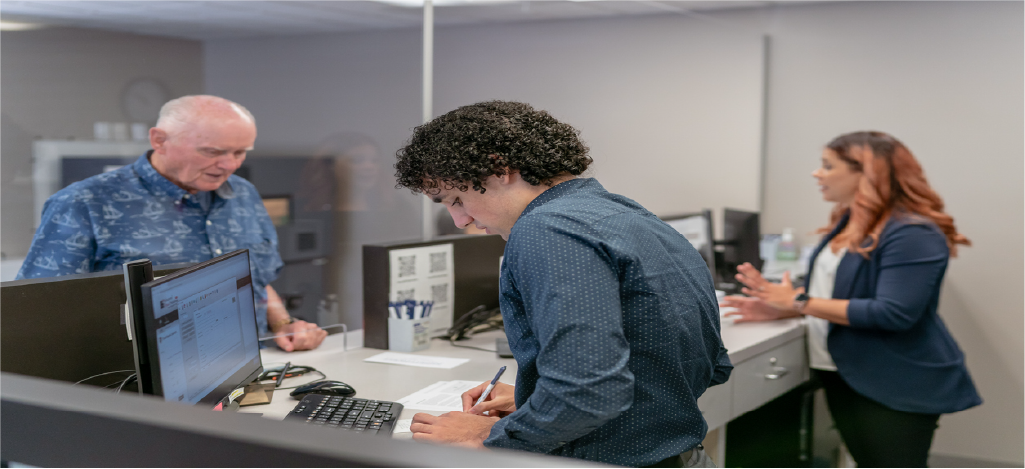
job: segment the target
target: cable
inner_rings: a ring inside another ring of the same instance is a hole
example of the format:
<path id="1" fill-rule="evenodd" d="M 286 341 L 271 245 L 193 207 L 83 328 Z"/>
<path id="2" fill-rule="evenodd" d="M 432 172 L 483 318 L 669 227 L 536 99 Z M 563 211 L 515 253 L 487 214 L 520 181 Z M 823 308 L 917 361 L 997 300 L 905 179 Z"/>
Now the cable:
<path id="1" fill-rule="evenodd" d="M 285 387 L 279 387 L 274 389 L 275 391 L 280 390 L 284 390 L 295 389 L 315 381 L 326 380 L 327 376 L 322 372 L 318 370 L 314 370 L 310 372 L 320 375 L 319 379 L 314 380 L 301 384 L 295 386 Z"/>
<path id="2" fill-rule="evenodd" d="M 123 373 L 127 372 L 134 373 L 136 370 L 118 370 L 102 373 L 85 378 L 74 383 L 73 386 L 94 378 L 111 374 L 118 373 Z"/>
<path id="3" fill-rule="evenodd" d="M 488 349 L 480 347 L 465 345 L 456 344 L 454 340 L 448 339 L 450 344 L 455 347 L 471 349 L 489 352 L 497 353 L 497 350 Z M 434 337 L 434 339 L 443 339 L 445 338 L 440 336 L 438 337 Z"/>
<path id="4" fill-rule="evenodd" d="M 137 376 L 134 372 L 133 374 L 127 377 L 121 384 L 114 392 L 115 394 L 120 393 L 124 386 L 131 382 L 132 382 L 137 380 Z"/>
<path id="5" fill-rule="evenodd" d="M 324 373 L 312 367 L 301 365 L 291 365 L 286 375 L 286 376 L 291 375 L 295 372 L 299 372 L 292 376 L 298 376 L 310 373 L 315 373 L 321 376 L 319 379 L 328 379 Z M 270 370 L 266 370 L 257 377 L 254 381 L 256 382 L 269 380 L 277 378 L 280 373 L 281 369 L 272 369 Z M 309 382 L 298 385 L 289 387 L 279 387 L 274 390 L 279 390 L 294 389 L 309 384 Z"/>

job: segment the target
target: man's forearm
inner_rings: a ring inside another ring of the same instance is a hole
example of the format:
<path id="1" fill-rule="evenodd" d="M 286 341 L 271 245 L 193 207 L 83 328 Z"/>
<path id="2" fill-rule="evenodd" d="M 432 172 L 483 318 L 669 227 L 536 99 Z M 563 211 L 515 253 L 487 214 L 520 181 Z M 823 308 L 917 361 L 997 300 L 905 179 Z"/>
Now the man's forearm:
<path id="1" fill-rule="evenodd" d="M 285 308 L 280 297 L 272 287 L 270 285 L 266 286 L 267 300 L 267 324 L 271 332 L 276 332 L 291 321 L 291 316 Z"/>

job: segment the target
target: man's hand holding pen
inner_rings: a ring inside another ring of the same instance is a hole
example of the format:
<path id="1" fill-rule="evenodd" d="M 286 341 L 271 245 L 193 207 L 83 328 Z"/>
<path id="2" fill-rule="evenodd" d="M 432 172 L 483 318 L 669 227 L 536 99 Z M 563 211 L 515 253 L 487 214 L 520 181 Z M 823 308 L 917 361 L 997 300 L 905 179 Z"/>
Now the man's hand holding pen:
<path id="1" fill-rule="evenodd" d="M 448 444 L 480 449 L 485 449 L 483 443 L 489 436 L 493 425 L 501 418 L 515 411 L 514 386 L 497 382 L 505 368 L 504 366 L 492 381 L 487 381 L 461 394 L 463 412 L 449 412 L 438 416 L 422 413 L 415 414 L 410 429 L 415 440 Z"/>
<path id="2" fill-rule="evenodd" d="M 461 397 L 463 406 L 463 412 L 479 415 L 484 415 L 484 411 L 490 416 L 504 417 L 516 410 L 515 399 L 515 387 L 507 384 L 498 382 L 487 396 L 484 401 L 479 404 L 475 404 L 491 382 L 483 382 L 483 383 L 463 393 Z"/>

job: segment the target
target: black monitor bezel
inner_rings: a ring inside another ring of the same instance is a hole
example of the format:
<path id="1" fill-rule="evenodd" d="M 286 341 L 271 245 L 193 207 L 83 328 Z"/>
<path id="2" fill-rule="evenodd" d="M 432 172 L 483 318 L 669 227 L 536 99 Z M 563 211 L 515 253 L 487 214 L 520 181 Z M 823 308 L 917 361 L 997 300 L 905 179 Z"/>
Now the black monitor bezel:
<path id="1" fill-rule="evenodd" d="M 248 249 L 240 249 L 178 271 L 142 285 L 143 309 L 142 320 L 145 330 L 148 347 L 144 352 L 149 359 L 152 395 L 164 397 L 161 379 L 161 374 L 159 358 L 156 346 L 156 326 L 152 298 L 152 289 L 156 287 L 240 255 L 246 255 L 246 265 L 250 266 Z M 261 356 L 258 352 L 255 357 L 227 380 L 198 401 L 195 405 L 206 405 L 215 406 L 220 403 L 236 389 L 255 380 L 263 371 Z M 254 317 L 255 338 L 259 336 L 259 330 Z M 252 274 L 250 270 L 250 279 Z"/>
<path id="2" fill-rule="evenodd" d="M 725 247 L 724 260 L 726 265 L 734 268 L 745 262 L 751 263 L 756 269 L 761 270 L 763 262 L 760 256 L 760 212 L 748 211 L 729 208 L 724 208 L 724 242 L 722 243 Z"/>

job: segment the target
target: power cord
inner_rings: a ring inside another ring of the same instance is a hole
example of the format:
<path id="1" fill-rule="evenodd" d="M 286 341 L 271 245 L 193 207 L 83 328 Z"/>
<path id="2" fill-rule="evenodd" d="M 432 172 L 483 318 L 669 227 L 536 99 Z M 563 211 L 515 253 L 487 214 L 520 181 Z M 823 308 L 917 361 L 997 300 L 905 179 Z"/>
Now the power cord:
<path id="1" fill-rule="evenodd" d="M 499 308 L 488 309 L 485 305 L 479 305 L 460 317 L 444 335 L 431 338 L 448 340 L 450 344 L 455 347 L 471 349 L 496 353 L 496 350 L 468 345 L 457 344 L 456 341 L 464 340 L 475 334 L 481 333 L 493 330 L 499 330 L 504 329 L 504 325 Z"/>
<path id="2" fill-rule="evenodd" d="M 125 378 L 114 392 L 116 394 L 120 393 L 123 388 L 129 383 L 137 381 L 137 374 L 134 373 L 126 378 Z"/>
<path id="3" fill-rule="evenodd" d="M 85 378 L 74 383 L 73 386 L 95 378 L 112 374 L 117 373 L 134 373 L 136 370 L 115 370 L 117 371 L 112 371 L 98 374 Z"/>
<path id="4" fill-rule="evenodd" d="M 284 378 L 301 376 L 308 373 L 314 373 L 319 375 L 321 379 L 327 379 L 327 376 L 322 372 L 312 367 L 300 365 L 291 365 Z M 281 379 L 281 375 L 284 365 L 274 369 L 265 369 L 253 382 L 272 380 L 276 382 Z M 296 386 L 284 387 L 278 387 L 274 390 L 281 390 L 294 389 L 310 383 L 308 382 Z"/>

